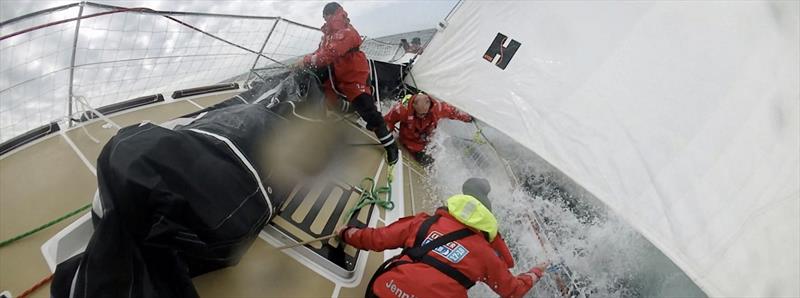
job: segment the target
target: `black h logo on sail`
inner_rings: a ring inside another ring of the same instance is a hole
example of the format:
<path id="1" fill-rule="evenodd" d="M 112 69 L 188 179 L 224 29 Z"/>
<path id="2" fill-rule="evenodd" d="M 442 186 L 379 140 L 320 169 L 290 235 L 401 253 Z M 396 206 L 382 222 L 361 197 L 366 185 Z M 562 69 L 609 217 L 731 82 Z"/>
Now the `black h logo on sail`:
<path id="1" fill-rule="evenodd" d="M 498 33 L 494 40 L 487 50 L 483 57 L 487 61 L 491 62 L 498 56 L 500 57 L 495 64 L 501 69 L 505 69 L 513 57 L 517 50 L 522 44 L 512 39 L 505 48 L 503 45 L 507 41 L 508 37 L 500 33 Z"/>

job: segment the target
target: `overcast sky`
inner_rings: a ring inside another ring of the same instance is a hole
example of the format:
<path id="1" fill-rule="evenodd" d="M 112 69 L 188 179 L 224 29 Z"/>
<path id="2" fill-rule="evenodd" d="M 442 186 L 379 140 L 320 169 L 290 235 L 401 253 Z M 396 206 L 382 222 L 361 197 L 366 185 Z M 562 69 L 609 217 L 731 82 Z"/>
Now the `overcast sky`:
<path id="1" fill-rule="evenodd" d="M 439 21 L 443 19 L 458 0 L 444 0 L 432 1 L 410 0 L 399 1 L 395 0 L 345 0 L 340 2 L 349 13 L 352 23 L 362 35 L 374 37 L 430 28 L 434 28 Z M 322 8 L 328 1 L 267 1 L 245 0 L 120 0 L 116 1 L 98 0 L 93 2 L 130 7 L 146 7 L 159 10 L 169 10 L 250 15 L 279 16 L 317 27 L 323 23 L 321 15 Z M 0 0 L 0 20 L 6 20 L 27 13 L 65 4 L 76 2 L 63 0 Z"/>
<path id="2" fill-rule="evenodd" d="M 166 19 L 132 13 L 85 19 L 82 24 L 75 58 L 74 95 L 84 98 L 95 107 L 143 95 L 212 84 L 246 72 L 255 60 L 253 55 L 209 38 Z M 67 113 L 70 56 L 73 43 L 73 25 L 69 23 L 38 30 L 5 40 L 0 45 L 0 141 L 9 138 L 50 121 L 64 118 Z M 349 13 L 351 21 L 362 36 L 375 37 L 432 28 L 448 14 L 458 0 L 434 1 L 367 1 L 345 0 L 340 2 Z M 158 10 L 268 16 L 278 16 L 315 27 L 322 26 L 322 8 L 329 1 L 181 0 L 99 0 L 94 2 L 126 7 L 144 7 Z M 182 16 L 178 18 L 220 35 L 251 50 L 259 48 L 272 23 L 255 20 L 230 21 L 226 19 Z M 276 38 L 263 50 L 274 58 L 287 59 L 313 51 L 317 46 L 320 32 L 299 27 L 284 27 L 276 28 Z M 29 13 L 76 2 L 72 0 L 0 0 L 0 22 Z M 47 22 L 67 19 L 77 15 L 77 9 L 73 8 L 2 28 L 3 35 Z"/>

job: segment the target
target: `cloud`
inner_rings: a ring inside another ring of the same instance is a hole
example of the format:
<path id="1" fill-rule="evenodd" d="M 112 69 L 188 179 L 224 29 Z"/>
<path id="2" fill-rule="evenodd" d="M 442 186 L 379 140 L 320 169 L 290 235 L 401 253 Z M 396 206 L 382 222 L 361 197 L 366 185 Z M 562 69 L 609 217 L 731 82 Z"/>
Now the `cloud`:
<path id="1" fill-rule="evenodd" d="M 254 55 L 213 39 L 159 16 L 134 13 L 122 13 L 82 20 L 77 52 L 74 84 L 75 94 L 84 96 L 96 107 L 138 96 L 215 83 L 240 74 L 250 68 L 255 59 Z M 69 61 L 72 51 L 74 22 L 35 31 L 0 42 L 0 142 L 50 121 L 65 117 L 67 109 Z M 360 34 L 373 37 L 433 27 L 447 13 L 455 2 L 373 1 L 341 1 Z M 184 11 L 247 15 L 278 16 L 315 27 L 322 26 L 321 10 L 327 1 L 297 1 L 287 2 L 240 0 L 218 1 L 197 0 L 187 1 L 122 0 L 104 3 L 127 7 L 146 7 L 158 10 Z M 258 50 L 273 24 L 272 20 L 240 19 L 227 19 L 191 16 L 178 16 L 181 20 L 214 33 L 246 48 Z M 282 60 L 313 51 L 319 40 L 319 32 L 281 23 L 265 49 L 269 56 Z M 67 4 L 74 1 L 48 0 L 31 1 L 1 0 L 0 5 L 0 22 L 31 12 Z M 1 27 L 0 36 L 38 25 L 77 16 L 77 7 Z M 85 15 L 103 10 L 88 6 Z"/>
<path id="2" fill-rule="evenodd" d="M 350 14 L 351 19 L 356 27 L 362 34 L 370 36 L 379 36 L 430 28 L 435 27 L 438 22 L 443 19 L 458 0 L 435 1 L 399 0 L 381 0 L 375 1 L 365 0 L 344 0 L 340 2 Z M 117 1 L 95 1 L 95 2 L 128 7 L 146 7 L 158 10 L 186 11 L 231 14 L 270 16 L 281 16 L 298 22 L 317 27 L 322 26 L 321 10 L 328 1 L 286 1 L 218 0 L 119 0 Z M 60 5 L 77 2 L 58 0 L 1 0 L 0 5 L 0 22 L 20 15 Z"/>

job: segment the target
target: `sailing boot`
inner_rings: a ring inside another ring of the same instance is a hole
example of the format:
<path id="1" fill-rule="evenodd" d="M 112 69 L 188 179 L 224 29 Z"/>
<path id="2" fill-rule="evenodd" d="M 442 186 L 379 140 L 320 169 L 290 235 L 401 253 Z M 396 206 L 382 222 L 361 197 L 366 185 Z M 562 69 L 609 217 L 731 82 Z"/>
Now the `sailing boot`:
<path id="1" fill-rule="evenodd" d="M 390 165 L 394 165 L 398 161 L 399 149 L 395 140 L 393 136 L 385 124 L 379 126 L 372 131 L 375 133 L 381 144 L 387 152 L 387 161 Z"/>
<path id="2" fill-rule="evenodd" d="M 389 131 L 385 122 L 381 114 L 376 108 L 374 99 L 370 94 L 362 93 L 353 100 L 352 105 L 353 108 L 367 124 L 366 128 L 374 132 L 387 153 L 387 161 L 391 166 L 397 162 L 399 155 L 399 150 L 396 142 L 393 136 Z"/>

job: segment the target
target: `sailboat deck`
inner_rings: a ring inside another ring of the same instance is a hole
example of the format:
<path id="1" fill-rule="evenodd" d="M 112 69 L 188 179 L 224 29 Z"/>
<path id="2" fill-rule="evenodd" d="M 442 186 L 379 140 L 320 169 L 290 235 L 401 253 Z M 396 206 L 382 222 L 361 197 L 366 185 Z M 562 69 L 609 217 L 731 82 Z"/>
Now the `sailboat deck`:
<path id="1" fill-rule="evenodd" d="M 0 239 L 7 239 L 21 232 L 29 230 L 89 203 L 96 188 L 95 161 L 106 141 L 116 133 L 116 129 L 101 119 L 95 119 L 86 124 L 53 134 L 19 148 L 0 157 Z M 255 241 L 237 266 L 199 276 L 194 279 L 195 286 L 202 297 L 324 297 L 332 296 L 349 297 L 361 296 L 372 273 L 385 258 L 384 253 L 357 252 L 352 247 L 343 247 L 335 240 L 282 251 L 275 249 L 275 239 L 263 231 L 261 239 Z M 282 239 L 287 244 L 328 234 L 340 223 L 345 211 L 355 204 L 360 195 L 349 186 L 358 185 L 363 177 L 373 177 L 381 186 L 386 184 L 382 147 L 377 146 L 353 147 L 351 154 L 362 158 L 362 162 L 352 163 L 347 172 L 328 181 L 309 183 L 308 187 L 299 186 L 282 208 L 282 212 L 265 230 L 278 231 L 292 240 Z M 42 244 L 78 217 L 76 216 L 12 244 L 0 250 L 0 289 L 20 293 L 51 273 L 39 250 Z M 109 116 L 110 120 L 122 127 L 146 121 L 159 123 L 212 105 L 234 96 L 237 92 L 220 92 L 140 107 Z M 402 191 L 395 190 L 393 200 L 400 200 L 398 193 L 404 193 L 402 214 L 409 215 L 419 211 L 431 201 L 424 185 L 424 176 L 416 163 L 404 155 Z M 353 219 L 362 225 L 382 226 L 386 213 L 378 208 L 365 208 Z M 321 263 L 315 264 L 298 252 L 316 254 L 352 275 L 332 278 Z M 369 141 L 370 136 L 353 126 L 352 134 Z M 45 289 L 35 292 L 33 297 L 48 297 L 50 292 Z"/>

